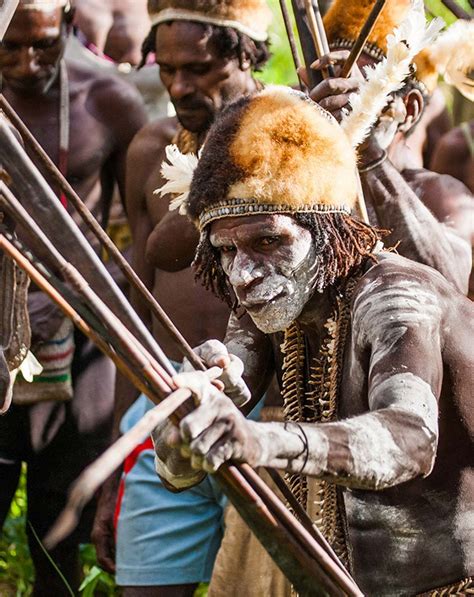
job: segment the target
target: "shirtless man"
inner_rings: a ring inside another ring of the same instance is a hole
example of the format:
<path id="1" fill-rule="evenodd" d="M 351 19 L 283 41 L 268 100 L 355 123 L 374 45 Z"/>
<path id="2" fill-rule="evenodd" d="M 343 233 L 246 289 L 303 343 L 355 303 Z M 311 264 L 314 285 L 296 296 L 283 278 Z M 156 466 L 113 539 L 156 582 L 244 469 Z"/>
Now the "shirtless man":
<path id="1" fill-rule="evenodd" d="M 158 242 L 162 258 L 178 253 L 182 242 L 197 246 L 198 237 L 186 218 L 178 215 L 173 226 L 166 223 L 170 198 L 161 199 L 153 192 L 164 184 L 161 169 L 166 146 L 175 141 L 184 151 L 197 153 L 215 116 L 229 101 L 256 92 L 258 84 L 252 75 L 253 70 L 261 68 L 270 55 L 265 44 L 268 9 L 263 1 L 254 3 L 254 8 L 239 9 L 239 2 L 215 3 L 186 3 L 196 17 L 195 23 L 190 12 L 184 20 L 180 12 L 183 2 L 150 2 L 150 14 L 154 25 L 144 45 L 144 51 L 155 53 L 162 81 L 176 110 L 177 117 L 158 120 L 146 126 L 133 141 L 128 154 L 127 187 L 127 210 L 133 238 L 133 267 L 190 343 L 198 344 L 211 337 L 223 338 L 229 316 L 229 309 L 194 281 L 194 275 L 189 267 L 176 273 L 169 273 L 155 268 L 160 263 L 147 261 L 147 244 Z M 222 496 L 216 487 L 208 482 L 181 496 L 170 496 L 155 477 L 151 442 L 145 442 L 133 463 L 127 461 L 116 515 L 117 525 L 116 565 L 113 553 L 113 507 L 118 478 L 113 480 L 103 490 L 95 526 L 94 536 L 100 563 L 109 570 L 116 570 L 117 583 L 123 587 L 124 595 L 192 595 L 197 583 L 209 580 L 216 551 L 221 539 Z M 137 397 L 136 390 L 120 382 L 115 411 L 116 431 L 128 429 L 152 404 L 143 395 L 122 418 L 123 414 Z M 178 364 L 182 355 L 137 296 L 133 298 L 136 310 L 151 327 L 166 354 Z"/>
<path id="2" fill-rule="evenodd" d="M 244 311 L 231 318 L 225 345 L 209 342 L 198 350 L 209 366 L 227 367 L 230 353 L 242 359 L 248 388 L 239 396 L 257 400 L 274 370 L 279 375 L 287 423 L 259 423 L 246 420 L 231 400 L 209 383 L 204 372 L 178 374 L 177 384 L 192 389 L 202 404 L 176 428 L 168 422 L 154 432 L 158 474 L 177 487 L 184 487 L 229 460 L 276 468 L 290 473 L 290 481 L 313 520 L 322 516 L 322 529 L 340 557 L 345 561 L 364 594 L 372 596 L 415 596 L 446 587 L 446 594 L 468 594 L 474 586 L 472 440 L 474 423 L 470 390 L 473 306 L 434 270 L 380 249 L 376 231 L 348 215 L 356 200 L 355 156 L 340 128 L 324 111 L 294 91 L 270 89 L 232 106 L 212 129 L 193 177 L 188 200 L 183 206 L 202 234 L 196 260 L 197 273 L 205 284 L 211 283 L 224 300 L 232 289 Z M 319 498 L 324 498 L 320 511 L 313 510 Z M 224 387 L 236 395 L 235 383 Z"/>
<path id="3" fill-rule="evenodd" d="M 470 248 L 473 232 L 472 226 L 474 205 L 468 189 L 457 180 L 447 175 L 442 176 L 423 168 L 423 158 L 419 144 L 412 145 L 411 136 L 420 124 L 429 95 L 427 85 L 433 85 L 431 71 L 423 70 L 421 61 L 414 77 L 410 77 L 403 88 L 395 94 L 389 109 L 380 120 L 379 126 L 359 150 L 359 171 L 371 223 L 392 231 L 391 244 L 401 241 L 397 250 L 403 255 L 437 269 L 462 292 L 466 294 L 470 269 Z M 360 29 L 371 8 L 371 2 L 356 3 L 335 1 L 324 20 L 332 53 L 313 66 L 320 68 L 329 62 L 333 63 L 337 73 L 348 55 L 347 50 L 355 41 L 354 36 Z M 358 62 L 360 67 L 380 61 L 386 50 L 386 37 L 400 24 L 411 4 L 388 0 Z M 353 75 L 348 79 L 336 78 L 324 81 L 311 92 L 311 97 L 340 120 L 343 108 L 349 108 L 349 95 L 358 89 L 360 79 Z"/>
<path id="4" fill-rule="evenodd" d="M 438 142 L 431 161 L 431 169 L 436 172 L 443 174 L 448 174 L 456 178 L 461 181 L 474 193 L 474 119 L 469 122 L 465 122 L 446 133 Z"/>
<path id="5" fill-rule="evenodd" d="M 125 156 L 130 141 L 146 120 L 141 101 L 136 91 L 115 78 L 100 76 L 74 63 L 64 62 L 62 56 L 69 28 L 70 14 L 61 0 L 22 0 L 0 47 L 0 65 L 5 96 L 50 156 L 66 174 L 70 182 L 89 208 L 105 226 L 113 186 L 116 182 L 123 194 L 125 182 Z M 76 336 L 76 352 L 72 367 L 74 400 L 62 403 L 50 400 L 29 406 L 13 405 L 8 413 L 0 419 L 0 522 L 4 521 L 18 482 L 22 461 L 28 462 L 28 478 L 27 482 L 30 549 L 36 569 L 35 595 L 67 595 L 68 591 L 33 536 L 32 528 L 41 539 L 64 506 L 70 484 L 87 464 L 93 460 L 103 448 L 110 428 L 113 399 L 114 368 L 108 360 L 101 356 L 80 336 Z M 80 575 L 77 547 L 79 543 L 88 541 L 93 507 L 85 515 L 81 529 L 50 554 L 76 592 L 79 585 Z M 40 292 L 31 292 L 29 297 L 33 347 L 39 342 L 51 340 L 64 319 Z"/>

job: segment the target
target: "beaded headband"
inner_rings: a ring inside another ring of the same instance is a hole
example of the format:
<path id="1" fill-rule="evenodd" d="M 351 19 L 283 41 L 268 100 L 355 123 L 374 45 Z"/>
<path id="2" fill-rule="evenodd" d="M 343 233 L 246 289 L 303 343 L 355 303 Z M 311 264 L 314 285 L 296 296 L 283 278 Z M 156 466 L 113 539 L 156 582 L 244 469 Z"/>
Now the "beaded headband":
<path id="1" fill-rule="evenodd" d="M 225 200 L 215 204 L 211 207 L 202 211 L 199 217 L 199 230 L 201 231 L 212 222 L 227 217 L 235 217 L 253 215 L 280 214 L 313 213 L 325 214 L 330 213 L 340 213 L 350 215 L 351 211 L 348 207 L 343 205 L 339 206 L 327 205 L 319 204 L 296 207 L 283 204 L 259 203 L 254 200 L 234 198 Z"/>

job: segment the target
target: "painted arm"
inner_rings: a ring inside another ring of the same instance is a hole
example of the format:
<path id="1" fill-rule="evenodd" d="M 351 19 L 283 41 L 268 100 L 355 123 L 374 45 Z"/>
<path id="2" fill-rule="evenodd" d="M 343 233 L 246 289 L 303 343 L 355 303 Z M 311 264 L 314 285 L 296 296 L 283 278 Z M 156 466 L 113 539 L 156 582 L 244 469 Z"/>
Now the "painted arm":
<path id="1" fill-rule="evenodd" d="M 194 349 L 208 367 L 220 368 L 220 373 L 215 378 L 221 382 L 227 398 L 245 422 L 244 416 L 233 405 L 238 405 L 244 414 L 248 414 L 263 395 L 270 383 L 274 368 L 272 348 L 268 337 L 257 329 L 248 315 L 238 319 L 233 313 L 230 318 L 224 344 L 216 340 L 211 340 Z M 204 478 L 199 465 L 189 459 L 191 452 L 184 446 L 184 457 L 178 445 L 170 447 L 168 440 L 175 435 L 176 429 L 171 423 L 165 423 L 154 430 L 153 437 L 156 455 L 155 464 L 157 472 L 167 483 L 168 488 L 184 489 L 193 486 Z M 196 394 L 204 396 L 207 401 L 209 391 L 213 395 L 216 388 L 208 383 L 208 378 L 201 373 L 192 372 L 185 362 L 184 373 L 175 377 L 178 384 L 186 388 L 188 383 L 194 384 L 197 379 Z"/>
<path id="2" fill-rule="evenodd" d="M 370 164 L 375 164 L 382 154 L 375 142 L 371 140 L 371 147 L 361 153 L 360 172 L 362 187 L 369 211 L 371 206 L 375 213 L 377 222 L 380 227 L 392 231 L 386 241 L 387 246 L 394 245 L 400 240 L 398 250 L 403 256 L 436 269 L 461 292 L 466 294 L 471 265 L 470 249 L 469 244 L 462 239 L 465 235 L 463 230 L 458 230 L 461 234 L 457 235 L 446 225 L 437 218 L 436 210 L 428 208 L 434 203 L 450 205 L 449 213 L 446 219 L 455 224 L 462 222 L 465 205 L 463 198 L 457 195 L 454 197 L 449 189 L 439 185 L 431 190 L 431 201 L 423 201 L 387 158 L 373 168 Z M 418 187 L 421 195 L 424 189 Z"/>
<path id="3" fill-rule="evenodd" d="M 249 421 L 214 387 L 204 396 L 203 405 L 182 421 L 179 432 L 175 430 L 167 441 L 177 445 L 184 440 L 192 456 L 193 465 L 213 472 L 226 460 L 246 461 L 255 466 L 266 466 L 322 478 L 351 487 L 378 490 L 399 484 L 421 475 L 427 476 L 433 468 L 438 438 L 437 419 L 438 415 L 437 396 L 441 387 L 442 367 L 439 336 L 440 312 L 436 295 L 423 287 L 418 271 L 411 278 L 400 283 L 396 275 L 387 274 L 378 278 L 376 272 L 369 278 L 354 307 L 353 332 L 356 351 L 371 351 L 368 375 L 367 412 L 355 417 L 327 424 L 259 423 Z M 184 380 L 194 393 L 202 390 L 191 380 Z M 351 401 L 350 388 L 346 388 L 343 400 Z"/>

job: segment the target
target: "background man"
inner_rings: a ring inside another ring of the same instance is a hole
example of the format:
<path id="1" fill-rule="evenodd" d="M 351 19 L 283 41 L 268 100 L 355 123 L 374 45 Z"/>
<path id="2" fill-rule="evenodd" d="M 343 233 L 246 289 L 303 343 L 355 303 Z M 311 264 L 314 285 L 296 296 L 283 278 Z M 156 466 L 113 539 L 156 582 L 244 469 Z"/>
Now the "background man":
<path id="1" fill-rule="evenodd" d="M 415 60 L 414 75 L 409 78 L 403 88 L 396 93 L 373 133 L 359 150 L 358 166 L 371 223 L 393 231 L 389 244 L 401 241 L 398 250 L 402 255 L 431 266 L 438 270 L 462 292 L 466 293 L 470 269 L 470 247 L 472 235 L 472 198 L 467 188 L 451 176 L 442 176 L 422 168 L 423 158 L 420 147 L 418 152 L 411 147 L 410 137 L 422 117 L 425 105 L 437 84 L 438 74 L 423 52 Z M 314 65 L 318 69 L 330 62 L 335 63 L 336 73 L 347 57 L 347 48 L 351 48 L 372 7 L 372 2 L 340 2 L 336 0 L 324 18 L 329 43 L 333 52 Z M 370 36 L 358 63 L 360 67 L 380 61 L 387 51 L 387 37 L 408 16 L 412 6 L 408 1 L 388 0 Z M 357 91 L 360 81 L 355 75 L 347 79 L 337 78 L 325 80 L 311 92 L 311 97 L 340 120 L 343 108 L 349 108 L 349 94 Z"/>
<path id="2" fill-rule="evenodd" d="M 473 424 L 470 382 L 472 304 L 432 269 L 380 249 L 377 232 L 348 215 L 357 198 L 356 157 L 342 131 L 328 114 L 301 95 L 280 87 L 234 103 L 211 130 L 194 174 L 185 209 L 202 233 L 196 259 L 197 275 L 228 302 L 233 291 L 245 313 L 231 318 L 225 346 L 208 343 L 199 349 L 209 366 L 226 366 L 231 354 L 243 358 L 247 383 L 255 401 L 276 368 L 284 401 L 287 423 L 259 423 L 246 420 L 231 400 L 209 383 L 204 372 L 178 374 L 177 385 L 192 388 L 202 404 L 182 421 L 178 430 L 170 422 L 156 430 L 157 472 L 173 485 L 195 484 L 197 471 L 213 472 L 227 459 L 287 470 L 292 488 L 351 571 L 365 595 L 416 595 L 437 590 L 467 595 L 474 585 L 472 518 L 474 506 L 471 461 Z M 323 480 L 315 486 L 311 478 Z"/>
<path id="3" fill-rule="evenodd" d="M 147 258 L 147 245 L 159 245 L 159 258 L 171 261 L 184 244 L 196 248 L 198 237 L 187 219 L 176 214 L 167 220 L 170 196 L 162 200 L 153 192 L 164 183 L 161 171 L 166 146 L 173 140 L 185 152 L 197 153 L 217 113 L 230 101 L 255 92 L 259 86 L 251 73 L 264 65 L 269 56 L 266 30 L 270 17 L 269 10 L 263 0 L 247 3 L 242 7 L 240 2 L 187 2 L 158 0 L 149 4 L 153 26 L 144 45 L 144 60 L 149 52 L 154 52 L 161 77 L 176 111 L 177 117 L 158 120 L 146 126 L 135 138 L 129 150 L 127 177 L 127 209 L 133 237 L 133 266 L 190 343 L 197 344 L 211 337 L 223 338 L 230 310 L 195 282 L 193 273 L 188 266 L 175 274 L 162 271 L 156 258 L 152 263 Z M 217 487 L 206 481 L 192 491 L 171 496 L 157 479 L 154 470 L 154 453 L 150 441 L 139 448 L 136 458 L 124 465 L 127 472 L 122 483 L 117 511 L 116 579 L 118 584 L 124 587 L 124 595 L 189 595 L 199 582 L 209 580 L 221 536 L 222 496 Z M 99 560 L 108 570 L 113 570 L 113 506 L 118 482 L 115 478 L 103 489 L 94 534 Z M 115 415 L 117 434 L 120 421 L 122 431 L 128 429 L 152 404 L 141 396 L 122 420 L 122 416 L 137 395 L 135 389 L 119 383 Z M 153 331 L 167 355 L 178 363 L 182 356 L 157 323 L 153 321 Z M 135 296 L 135 307 L 144 320 L 152 325 L 150 310 Z"/>
<path id="4" fill-rule="evenodd" d="M 71 14 L 62 0 L 22 0 L 0 47 L 0 65 L 5 96 L 50 156 L 60 167 L 83 200 L 105 226 L 112 192 L 115 182 L 123 193 L 125 184 L 125 157 L 128 144 L 146 119 L 140 98 L 134 89 L 112 77 L 100 76 L 78 64 L 62 60 Z M 0 520 L 3 524 L 18 482 L 22 460 L 28 463 L 27 490 L 28 494 L 29 544 L 36 571 L 35 595 L 63 595 L 70 594 L 46 557 L 32 531 L 41 538 L 50 527 L 65 504 L 69 485 L 86 465 L 94 459 L 103 448 L 110 427 L 113 398 L 114 367 L 77 334 L 75 358 L 72 367 L 74 398 L 71 402 L 46 401 L 28 406 L 14 405 L 0 421 Z M 29 297 L 33 347 L 54 337 L 65 319 L 40 292 L 31 292 Z M 75 591 L 79 586 L 78 543 L 88 541 L 94 507 L 85 512 L 82 528 L 50 555 Z M 42 401 L 42 386 L 38 382 L 36 395 Z"/>

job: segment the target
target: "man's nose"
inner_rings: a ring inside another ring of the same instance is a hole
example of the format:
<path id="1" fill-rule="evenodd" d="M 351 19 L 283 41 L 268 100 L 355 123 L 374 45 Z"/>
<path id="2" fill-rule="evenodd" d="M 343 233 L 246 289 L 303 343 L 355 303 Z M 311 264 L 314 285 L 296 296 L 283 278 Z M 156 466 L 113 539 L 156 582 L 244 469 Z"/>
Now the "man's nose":
<path id="1" fill-rule="evenodd" d="M 179 100 L 193 92 L 193 88 L 188 78 L 181 72 L 177 71 L 174 76 L 172 82 L 169 92 L 171 98 L 175 100 Z"/>
<path id="2" fill-rule="evenodd" d="M 229 273 L 229 283 L 236 289 L 245 289 L 247 290 L 256 283 L 263 277 L 263 274 L 257 265 L 244 256 L 240 257 L 238 254 L 233 261 L 232 268 Z"/>
<path id="3" fill-rule="evenodd" d="M 22 47 L 19 53 L 17 62 L 15 70 L 16 70 L 17 76 L 26 77 L 30 77 L 36 75 L 39 71 L 39 66 L 34 49 L 31 47 Z"/>

